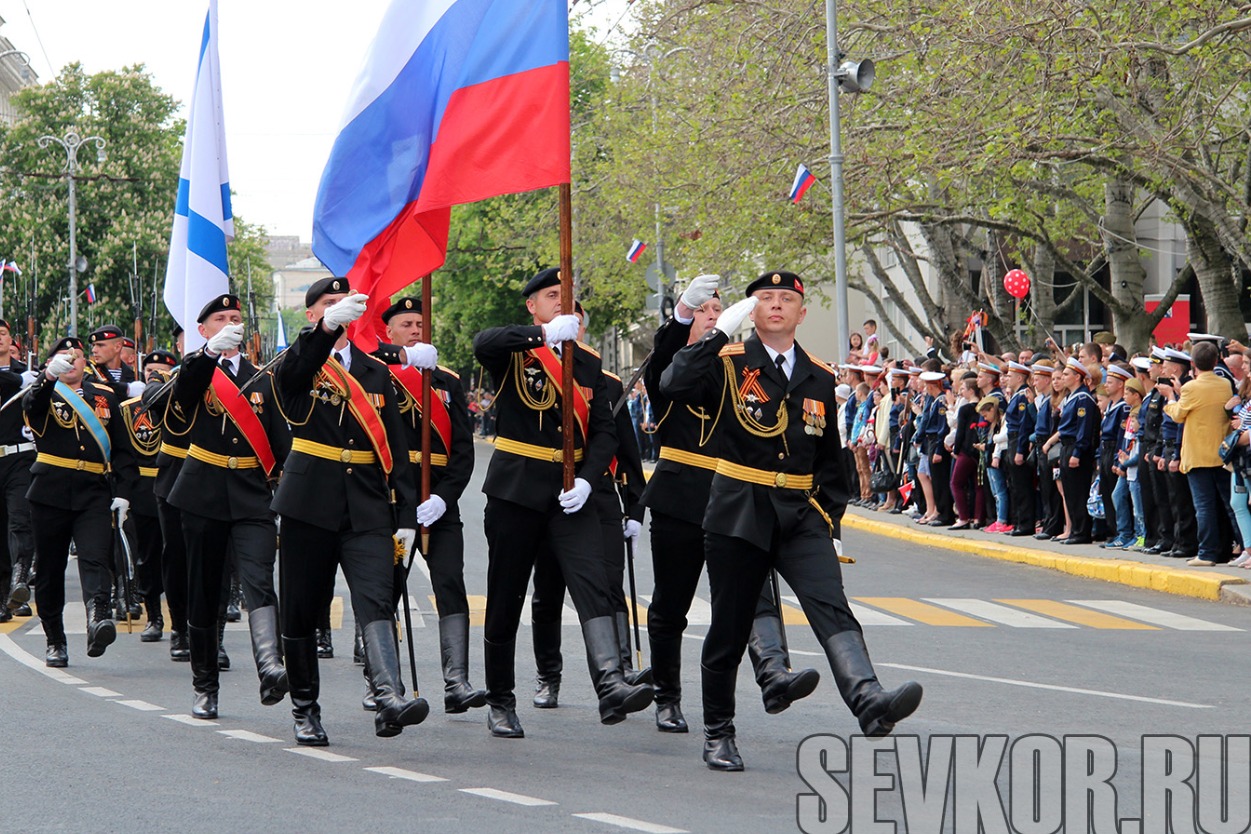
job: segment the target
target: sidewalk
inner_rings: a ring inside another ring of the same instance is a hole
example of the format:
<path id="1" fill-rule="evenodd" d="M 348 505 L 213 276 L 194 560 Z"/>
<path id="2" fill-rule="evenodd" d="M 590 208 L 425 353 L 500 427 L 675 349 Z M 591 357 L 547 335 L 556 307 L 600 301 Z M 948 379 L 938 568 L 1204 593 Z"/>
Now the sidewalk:
<path id="1" fill-rule="evenodd" d="M 1251 571 L 1226 566 L 1190 567 L 1184 561 L 1139 552 L 1102 549 L 1096 544 L 1069 547 L 1049 541 L 1039 541 L 1030 537 L 1014 537 L 968 530 L 954 531 L 944 528 L 921 527 L 905 515 L 892 515 L 849 506 L 841 524 L 846 528 L 923 545 L 1056 570 L 1073 575 L 1174 594 L 1251 606 Z"/>

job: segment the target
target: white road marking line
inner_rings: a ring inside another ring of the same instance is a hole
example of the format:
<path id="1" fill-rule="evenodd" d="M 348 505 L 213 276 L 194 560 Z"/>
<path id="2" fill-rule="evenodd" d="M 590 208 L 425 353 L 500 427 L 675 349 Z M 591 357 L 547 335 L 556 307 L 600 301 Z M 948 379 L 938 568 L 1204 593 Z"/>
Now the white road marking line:
<path id="1" fill-rule="evenodd" d="M 189 714 L 168 714 L 161 717 L 168 719 L 193 727 L 215 727 L 220 726 L 219 722 L 211 720 L 199 719 Z"/>
<path id="2" fill-rule="evenodd" d="M 289 752 L 324 761 L 331 762 L 355 762 L 360 759 L 334 753 L 324 749 L 311 747 L 295 747 L 293 748 L 285 748 L 286 752 Z"/>
<path id="3" fill-rule="evenodd" d="M 686 830 L 634 819 L 614 814 L 597 812 L 595 813 L 577 813 L 572 816 L 638 831 L 647 832 L 651 834 L 689 834 Z"/>
<path id="4" fill-rule="evenodd" d="M 924 601 L 950 608 L 986 620 L 1011 627 L 1072 629 L 1076 626 L 996 603 L 984 600 L 963 598 L 925 598 Z"/>
<path id="5" fill-rule="evenodd" d="M 910 626 L 916 624 L 911 622 L 855 602 L 849 602 L 850 608 L 861 625 L 899 625 Z M 792 600 L 798 604 L 797 598 L 783 596 L 785 599 Z"/>
<path id="6" fill-rule="evenodd" d="M 380 767 L 367 767 L 363 769 L 367 771 L 381 774 L 393 778 L 422 783 L 439 782 L 449 781 L 442 777 L 422 773 L 395 767 L 387 766 Z"/>
<path id="7" fill-rule="evenodd" d="M 958 672 L 911 665 L 891 663 L 878 663 L 879 666 L 908 671 L 913 671 L 958 678 L 984 681 L 1031 688 L 1080 694 L 1195 709 L 1208 709 L 1213 707 L 1209 705 L 1163 699 L 1097 690 L 1056 685 Z"/>
<path id="8" fill-rule="evenodd" d="M 88 682 L 67 673 L 58 668 L 50 668 L 46 666 L 43 660 L 35 657 L 18 646 L 8 634 L 0 634 L 0 650 L 23 665 L 60 683 L 78 686 L 86 685 Z"/>
<path id="9" fill-rule="evenodd" d="M 122 700 L 111 701 L 111 703 L 120 704 L 139 711 L 164 711 L 165 708 L 142 700 L 134 699 Z"/>
<path id="10" fill-rule="evenodd" d="M 558 803 L 551 801 L 485 787 L 483 788 L 464 788 L 459 790 L 461 792 L 530 807 L 557 805 Z"/>
<path id="11" fill-rule="evenodd" d="M 1117 600 L 1066 600 L 1070 603 L 1168 628 L 1189 631 L 1243 631 L 1243 629 L 1212 622 L 1134 603 Z"/>
<path id="12" fill-rule="evenodd" d="M 276 743 L 281 741 L 281 739 L 270 737 L 246 730 L 218 730 L 219 733 L 230 738 L 257 743 Z"/>
<path id="13" fill-rule="evenodd" d="M 121 697 L 122 693 L 117 692 L 103 687 L 93 686 L 80 687 L 79 691 L 99 697 L 106 698 L 114 698 Z"/>

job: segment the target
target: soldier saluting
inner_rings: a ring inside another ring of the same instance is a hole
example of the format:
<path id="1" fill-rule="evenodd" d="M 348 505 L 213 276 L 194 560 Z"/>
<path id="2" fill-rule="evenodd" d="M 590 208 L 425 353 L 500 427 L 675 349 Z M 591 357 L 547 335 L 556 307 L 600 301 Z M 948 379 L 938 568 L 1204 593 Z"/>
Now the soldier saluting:
<path id="1" fill-rule="evenodd" d="M 71 539 L 76 544 L 78 567 L 87 617 L 87 656 L 100 657 L 117 636 L 110 609 L 113 512 L 119 526 L 125 521 L 138 472 L 124 436 L 118 401 L 111 389 L 84 377 L 87 364 L 81 340 L 68 336 L 55 344 L 46 368 L 22 399 L 26 421 L 34 435 L 37 452 L 28 493 L 39 563 L 35 586 L 36 603 L 47 640 L 46 665 L 61 668 L 69 663 L 63 619 L 65 573 Z"/>
<path id="2" fill-rule="evenodd" d="M 797 274 L 771 271 L 747 285 L 747 297 L 722 313 L 710 334 L 678 352 L 662 377 L 661 390 L 677 401 L 724 412 L 717 463 L 704 520 L 705 550 L 712 600 L 712 620 L 703 649 L 702 672 L 705 731 L 704 760 L 712 770 L 742 770 L 733 721 L 736 672 L 748 642 L 763 582 L 770 567 L 776 567 L 797 595 L 828 658 L 840 693 L 868 736 L 885 735 L 918 707 L 923 690 L 914 681 L 888 692 L 878 683 L 857 621 L 847 602 L 834 543 L 849 494 L 840 438 L 832 419 L 836 413 L 834 371 L 807 354 L 795 340 L 795 330 L 806 314 L 803 285 Z M 752 312 L 757 332 L 744 343 L 729 345 L 729 337 Z"/>
<path id="3" fill-rule="evenodd" d="M 344 328 L 364 315 L 368 296 L 351 292 L 345 278 L 325 278 L 313 284 L 306 293 L 306 316 L 312 327 L 304 328 L 275 371 L 274 387 L 292 432 L 292 449 L 272 506 L 282 517 L 280 557 L 283 633 L 296 741 L 300 745 L 325 746 L 329 741 L 320 721 L 319 678 L 315 633 L 320 614 L 332 599 L 336 568 L 341 566 L 348 583 L 355 615 L 364 622 L 362 637 L 376 703 L 375 732 L 379 737 L 391 737 L 424 720 L 430 709 L 424 698 L 409 700 L 402 693 L 393 620 L 396 545 L 410 553 L 416 539 L 415 487 L 396 395 L 387 366 L 350 343 Z"/>

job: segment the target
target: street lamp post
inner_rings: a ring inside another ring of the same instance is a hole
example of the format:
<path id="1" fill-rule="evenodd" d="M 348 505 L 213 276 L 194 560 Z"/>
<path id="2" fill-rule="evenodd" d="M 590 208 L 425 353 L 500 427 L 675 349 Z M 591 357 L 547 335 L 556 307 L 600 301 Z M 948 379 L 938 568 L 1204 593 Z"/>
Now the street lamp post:
<path id="1" fill-rule="evenodd" d="M 99 136 L 80 137 L 76 132 L 70 131 L 62 139 L 48 134 L 37 139 L 40 148 L 45 148 L 54 143 L 60 146 L 66 153 L 65 171 L 68 179 L 69 277 L 70 331 L 68 335 L 77 336 L 77 317 L 78 305 L 77 276 L 79 271 L 85 270 L 85 263 L 80 263 L 76 247 L 76 196 L 75 175 L 78 168 L 77 155 L 80 148 L 86 144 L 94 144 L 97 150 L 97 162 L 103 163 L 106 157 L 104 149 L 106 144 L 105 140 Z"/>

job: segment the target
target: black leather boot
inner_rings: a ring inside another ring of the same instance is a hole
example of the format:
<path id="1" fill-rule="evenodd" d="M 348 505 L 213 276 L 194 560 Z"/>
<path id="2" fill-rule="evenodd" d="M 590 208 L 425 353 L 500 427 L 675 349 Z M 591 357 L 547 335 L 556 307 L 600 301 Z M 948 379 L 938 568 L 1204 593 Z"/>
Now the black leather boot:
<path id="1" fill-rule="evenodd" d="M 11 612 L 16 611 L 18 607 L 28 603 L 31 597 L 29 563 L 19 560 L 11 569 L 11 581 L 6 606 Z"/>
<path id="2" fill-rule="evenodd" d="M 524 738 L 524 732 L 516 712 L 514 660 L 515 656 L 515 641 L 496 643 L 484 639 L 484 671 L 487 685 L 486 700 L 488 708 L 488 727 L 493 736 L 504 738 Z"/>
<path id="3" fill-rule="evenodd" d="M 735 711 L 735 691 L 737 668 L 724 672 L 716 672 L 701 664 L 705 740 L 703 754 L 703 760 L 710 769 L 736 772 L 745 769 L 737 748 L 733 720 Z"/>
<path id="4" fill-rule="evenodd" d="M 279 652 L 278 610 L 276 606 L 264 606 L 249 612 L 249 624 L 253 653 L 260 683 L 260 697 L 262 705 L 273 705 L 282 701 L 289 689 L 288 677 Z"/>
<path id="5" fill-rule="evenodd" d="M 334 657 L 332 634 L 330 628 L 316 629 L 316 649 L 317 657 L 323 659 L 329 659 Z"/>
<path id="6" fill-rule="evenodd" d="M 457 614 L 439 618 L 441 657 L 445 687 L 445 712 L 451 714 L 463 713 L 469 709 L 486 706 L 486 691 L 474 689 L 468 680 L 468 649 L 469 619 L 468 614 Z"/>
<path id="7" fill-rule="evenodd" d="M 637 671 L 633 669 L 632 662 L 633 653 L 631 639 L 631 630 L 627 612 L 616 612 L 615 619 L 623 676 L 627 683 L 631 685 L 646 684 L 650 686 L 653 682 L 653 673 L 650 666 Z"/>
<path id="8" fill-rule="evenodd" d="M 110 617 L 111 612 L 108 597 L 98 597 L 88 605 L 87 644 L 87 657 L 95 658 L 103 655 L 107 646 L 113 643 L 116 637 L 116 627 L 114 622 Z"/>
<path id="9" fill-rule="evenodd" d="M 283 636 L 283 642 L 294 722 L 294 734 L 297 744 L 307 746 L 328 746 L 328 738 L 321 724 L 318 700 L 319 692 L 319 676 L 316 637 L 290 638 Z"/>
<path id="10" fill-rule="evenodd" d="M 231 661 L 224 648 L 224 633 L 226 624 L 225 620 L 219 620 L 217 629 L 218 639 L 218 646 L 217 650 L 219 670 L 224 671 L 231 669 Z"/>
<path id="11" fill-rule="evenodd" d="M 403 696 L 403 688 L 401 683 L 394 623 L 389 620 L 380 620 L 365 625 L 362 630 L 365 651 L 377 708 L 375 718 L 375 734 L 380 737 L 392 737 L 401 733 L 404 727 L 420 724 L 429 715 L 429 706 L 426 700 L 420 697 L 409 699 Z"/>
<path id="12" fill-rule="evenodd" d="M 170 660 L 176 662 L 189 662 L 190 656 L 186 627 L 184 624 L 183 631 L 171 629 L 170 636 Z"/>
<path id="13" fill-rule="evenodd" d="M 590 672 L 599 703 L 601 723 L 608 725 L 620 723 L 630 713 L 642 710 L 652 703 L 653 693 L 650 685 L 628 685 L 622 674 L 620 659 L 620 647 L 617 640 L 615 619 L 609 615 L 588 620 L 582 624 Z"/>
<path id="14" fill-rule="evenodd" d="M 789 659 L 783 646 L 781 633 L 782 623 L 777 616 L 758 616 L 754 620 L 748 643 L 748 653 L 754 669 L 757 683 L 760 687 L 766 712 L 774 715 L 785 710 L 794 702 L 810 695 L 819 683 L 820 675 L 815 669 L 808 668 L 795 672 L 790 671 Z"/>
<path id="15" fill-rule="evenodd" d="M 537 672 L 533 705 L 538 708 L 547 709 L 557 708 L 563 668 L 563 660 L 561 652 L 562 632 L 562 623 L 532 623 L 532 632 Z"/>
<path id="16" fill-rule="evenodd" d="M 149 596 L 145 601 L 145 607 L 147 615 L 147 623 L 140 636 L 141 642 L 159 642 L 163 635 L 164 622 L 160 604 L 160 596 Z"/>
<path id="17" fill-rule="evenodd" d="M 219 667 L 218 662 L 218 635 L 215 629 L 188 626 L 188 636 L 194 695 L 192 713 L 194 717 L 208 720 L 218 718 Z"/>
<path id="18" fill-rule="evenodd" d="M 232 573 L 229 589 L 227 603 L 225 610 L 225 620 L 228 622 L 239 622 L 241 619 L 241 609 L 240 605 L 242 597 L 240 581 L 237 575 Z"/>
<path id="19" fill-rule="evenodd" d="M 364 665 L 366 661 L 360 622 L 356 622 L 354 628 L 353 662 L 359 665 Z"/>
<path id="20" fill-rule="evenodd" d="M 368 663 L 365 662 L 363 672 L 365 683 L 365 692 L 362 698 L 361 706 L 363 710 L 372 712 L 377 710 L 377 705 L 374 690 L 372 685 Z"/>
<path id="21" fill-rule="evenodd" d="M 68 666 L 68 656 L 67 643 L 62 618 L 51 619 L 42 619 L 42 624 L 46 637 L 47 647 L 45 657 L 45 666 L 52 668 L 64 668 Z"/>
<path id="22" fill-rule="evenodd" d="M 651 636 L 650 643 L 656 710 L 656 722 L 658 731 L 672 733 L 687 733 L 689 728 L 680 707 L 681 693 L 680 671 L 681 663 L 681 636 L 676 639 Z"/>
<path id="23" fill-rule="evenodd" d="M 911 715 L 920 704 L 923 693 L 922 685 L 910 680 L 894 690 L 884 690 L 877 679 L 861 633 L 856 631 L 844 631 L 828 638 L 824 645 L 840 694 L 858 720 L 864 735 L 872 737 L 890 735 L 897 722 Z"/>

